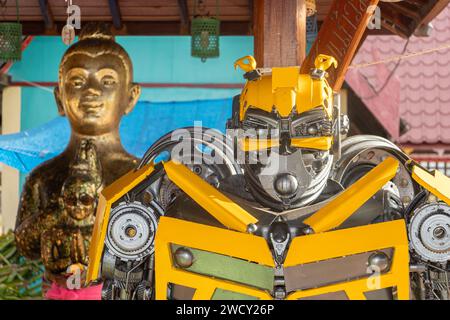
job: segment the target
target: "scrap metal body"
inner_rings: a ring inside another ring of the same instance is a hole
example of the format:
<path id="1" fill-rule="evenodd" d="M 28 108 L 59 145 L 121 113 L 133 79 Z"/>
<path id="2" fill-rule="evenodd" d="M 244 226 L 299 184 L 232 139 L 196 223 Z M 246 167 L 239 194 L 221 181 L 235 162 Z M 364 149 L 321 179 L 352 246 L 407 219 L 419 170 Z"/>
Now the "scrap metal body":
<path id="1" fill-rule="evenodd" d="M 332 57 L 319 55 L 314 69 L 308 74 L 300 74 L 298 67 L 265 69 L 257 69 L 255 60 L 248 55 L 235 63 L 246 72 L 247 83 L 240 96 L 235 99 L 232 116 L 226 127 L 238 133 L 232 136 L 228 132 L 222 145 L 210 137 L 218 135 L 202 128 L 200 138 L 194 135 L 194 128 L 188 128 L 182 133 L 172 133 L 162 138 L 149 149 L 138 168 L 104 189 L 100 197 L 91 247 L 87 282 L 104 281 L 103 298 L 109 299 L 427 299 L 431 297 L 448 298 L 448 261 L 450 257 L 450 181 L 443 174 L 427 172 L 389 141 L 375 136 L 357 136 L 341 140 L 349 120 L 340 114 L 339 101 L 327 81 L 327 69 L 337 63 Z M 198 154 L 180 155 L 173 152 L 180 142 L 192 144 L 204 161 L 193 161 Z M 230 142 L 234 141 L 247 160 L 255 158 L 255 163 L 241 163 L 226 152 Z M 276 171 L 269 174 L 265 170 L 275 158 L 279 162 Z M 157 161 L 164 152 L 172 154 L 167 160 Z M 224 160 L 218 164 L 208 161 L 214 156 Z M 261 155 L 268 155 L 269 162 L 261 162 Z"/>

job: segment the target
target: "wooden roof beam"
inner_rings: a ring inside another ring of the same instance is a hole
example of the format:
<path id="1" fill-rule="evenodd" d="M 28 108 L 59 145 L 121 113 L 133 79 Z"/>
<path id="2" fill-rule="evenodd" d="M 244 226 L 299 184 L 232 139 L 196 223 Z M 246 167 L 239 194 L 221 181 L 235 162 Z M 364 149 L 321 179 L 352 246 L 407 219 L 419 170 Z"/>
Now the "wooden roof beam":
<path id="1" fill-rule="evenodd" d="M 123 27 L 119 30 L 114 30 L 114 34 L 118 36 L 132 35 L 147 36 L 159 36 L 163 35 L 168 36 L 175 36 L 180 35 L 181 23 L 178 21 L 123 21 Z M 61 35 L 57 30 L 61 30 L 64 26 L 66 22 L 64 21 L 55 21 L 55 29 L 50 31 L 45 30 L 45 26 L 43 21 L 26 21 L 22 23 L 24 35 Z M 249 22 L 245 21 L 221 21 L 221 35 L 227 36 L 230 35 L 252 35 L 249 31 Z M 87 19 L 83 20 L 83 24 L 90 22 L 97 22 L 99 21 L 90 17 Z"/>
<path id="2" fill-rule="evenodd" d="M 443 10 L 450 4 L 450 0 L 436 0 L 434 5 L 425 17 L 422 19 L 421 24 L 427 24 L 431 22 L 436 16 L 440 14 L 442 10 Z"/>
<path id="3" fill-rule="evenodd" d="M 122 21 L 119 3 L 118 4 L 118 0 L 108 0 L 109 4 L 109 6 L 112 18 L 113 24 L 116 29 L 121 29 L 122 27 Z"/>
<path id="4" fill-rule="evenodd" d="M 189 23 L 190 21 L 189 16 L 188 5 L 187 0 L 177 0 L 180 13 L 180 19 L 181 23 L 180 28 L 180 33 L 183 34 L 188 34 L 189 32 Z"/>
<path id="5" fill-rule="evenodd" d="M 249 0 L 248 3 L 249 9 L 250 23 L 250 27 L 249 31 L 252 35 L 253 34 L 254 24 L 255 24 L 254 21 L 255 16 L 254 9 L 255 7 L 254 0 Z"/>
<path id="6" fill-rule="evenodd" d="M 417 24 L 419 23 L 422 17 L 421 17 L 420 13 L 415 10 L 411 9 L 413 8 L 408 8 L 408 3 L 405 3 L 402 2 L 398 3 L 390 3 L 386 4 L 386 7 L 390 8 L 391 10 L 393 9 L 397 12 L 402 14 L 413 19 L 416 23 Z"/>
<path id="7" fill-rule="evenodd" d="M 306 55 L 306 5 L 305 0 L 286 0 L 282 1 L 276 0 L 253 0 L 253 22 L 254 44 L 255 57 L 259 67 L 281 67 L 301 65 Z"/>
<path id="8" fill-rule="evenodd" d="M 416 24 L 411 18 L 400 14 L 400 13 L 393 11 L 386 11 L 382 12 L 382 27 L 392 33 L 404 38 L 409 38 L 415 30 Z"/>
<path id="9" fill-rule="evenodd" d="M 306 59 L 302 65 L 301 69 L 301 73 L 309 73 L 311 69 L 315 67 L 315 60 L 318 54 L 324 54 L 332 56 L 339 62 L 337 68 L 333 68 L 328 69 L 328 80 L 334 91 L 338 92 L 341 88 L 345 78 L 346 73 L 356 53 L 357 49 L 366 30 L 369 21 L 372 15 L 370 8 L 378 5 L 379 0 L 334 0 L 331 8 Z"/>
<path id="10" fill-rule="evenodd" d="M 54 28 L 54 21 L 50 6 L 49 7 L 48 0 L 39 0 L 39 5 L 42 16 L 44 20 L 45 26 L 45 28 L 50 30 Z"/>

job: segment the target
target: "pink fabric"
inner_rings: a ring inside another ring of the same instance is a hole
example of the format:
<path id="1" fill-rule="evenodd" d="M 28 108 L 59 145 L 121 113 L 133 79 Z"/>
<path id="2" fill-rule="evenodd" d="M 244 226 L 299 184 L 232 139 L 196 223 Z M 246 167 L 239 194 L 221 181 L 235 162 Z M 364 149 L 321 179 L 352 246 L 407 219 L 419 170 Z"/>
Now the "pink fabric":
<path id="1" fill-rule="evenodd" d="M 46 296 L 47 299 L 58 300 L 101 300 L 101 296 L 102 284 L 96 286 L 92 286 L 76 290 L 71 290 L 66 288 L 60 287 L 57 283 L 52 283 L 51 288 L 47 291 Z"/>

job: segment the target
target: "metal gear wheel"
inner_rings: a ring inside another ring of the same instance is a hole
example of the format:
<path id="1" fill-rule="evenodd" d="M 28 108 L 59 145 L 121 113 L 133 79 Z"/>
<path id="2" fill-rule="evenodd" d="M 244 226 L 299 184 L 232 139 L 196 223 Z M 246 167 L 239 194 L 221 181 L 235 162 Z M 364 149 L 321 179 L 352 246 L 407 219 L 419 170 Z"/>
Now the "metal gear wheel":
<path id="1" fill-rule="evenodd" d="M 450 260 L 450 207 L 441 203 L 436 204 L 428 204 L 418 209 L 412 218 L 409 227 L 409 234 L 412 247 L 417 254 L 426 261 L 442 263 Z"/>
<path id="2" fill-rule="evenodd" d="M 111 211 L 111 217 L 108 226 L 107 232 L 106 245 L 111 253 L 123 261 L 134 260 L 138 261 L 154 252 L 154 240 L 157 224 L 157 217 L 151 208 L 143 205 L 139 202 L 133 202 L 131 203 L 121 203 Z"/>

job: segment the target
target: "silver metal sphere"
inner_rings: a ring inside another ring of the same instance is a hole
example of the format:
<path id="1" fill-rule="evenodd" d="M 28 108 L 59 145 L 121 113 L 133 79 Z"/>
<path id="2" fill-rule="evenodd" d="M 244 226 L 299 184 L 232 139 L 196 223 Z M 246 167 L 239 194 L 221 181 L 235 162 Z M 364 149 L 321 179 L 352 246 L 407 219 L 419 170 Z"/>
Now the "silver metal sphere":
<path id="1" fill-rule="evenodd" d="M 194 261 L 194 257 L 191 251 L 185 248 L 179 248 L 175 251 L 174 255 L 175 261 L 178 266 L 182 268 L 188 268 L 192 265 Z"/>
<path id="2" fill-rule="evenodd" d="M 249 224 L 247 227 L 247 232 L 250 233 L 254 233 L 256 232 L 258 228 L 256 224 Z"/>
<path id="3" fill-rule="evenodd" d="M 318 132 L 318 130 L 316 126 L 309 126 L 307 130 L 308 132 L 308 134 L 313 135 L 317 134 Z"/>
<path id="4" fill-rule="evenodd" d="M 275 181 L 274 184 L 275 191 L 280 195 L 284 196 L 288 196 L 293 194 L 297 191 L 298 187 L 298 180 L 293 175 L 286 173 L 278 176 Z"/>
<path id="5" fill-rule="evenodd" d="M 372 269 L 376 269 L 380 271 L 381 272 L 387 271 L 390 265 L 389 257 L 384 253 L 383 252 L 379 252 L 371 255 L 368 260 L 369 265 Z"/>

